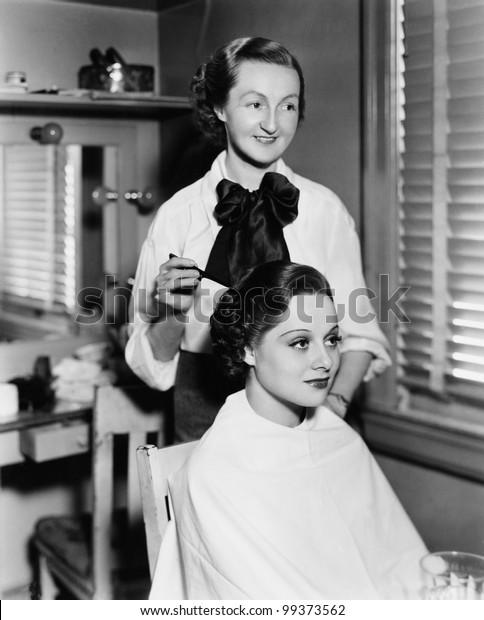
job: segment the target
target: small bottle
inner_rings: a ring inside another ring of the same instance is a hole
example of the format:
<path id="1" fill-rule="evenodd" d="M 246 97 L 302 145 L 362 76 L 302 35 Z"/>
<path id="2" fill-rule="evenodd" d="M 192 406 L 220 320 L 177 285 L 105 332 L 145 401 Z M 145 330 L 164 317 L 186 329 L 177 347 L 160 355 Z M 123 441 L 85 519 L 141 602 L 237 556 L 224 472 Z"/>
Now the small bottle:
<path id="1" fill-rule="evenodd" d="M 51 382 L 53 377 L 52 375 L 50 357 L 48 356 L 38 356 L 35 361 L 33 371 L 34 376 L 36 376 L 46 381 L 47 382 Z"/>
<path id="2" fill-rule="evenodd" d="M 107 68 L 108 73 L 110 82 L 109 83 L 110 87 L 109 89 L 111 93 L 122 92 L 125 90 L 125 76 L 122 65 L 119 63 L 114 63 Z"/>

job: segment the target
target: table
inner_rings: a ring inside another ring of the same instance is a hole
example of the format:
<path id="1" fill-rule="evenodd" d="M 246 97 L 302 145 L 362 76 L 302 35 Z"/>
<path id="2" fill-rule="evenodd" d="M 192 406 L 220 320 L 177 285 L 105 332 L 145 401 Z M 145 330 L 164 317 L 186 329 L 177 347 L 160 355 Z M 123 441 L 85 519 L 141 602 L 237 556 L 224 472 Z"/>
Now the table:
<path id="1" fill-rule="evenodd" d="M 58 401 L 51 411 L 21 412 L 11 418 L 0 421 L 0 509 L 5 511 L 2 483 L 1 468 L 30 461 L 35 463 L 90 452 L 90 430 L 93 408 L 89 405 L 62 401 Z M 26 532 L 30 531 L 31 524 L 25 525 L 29 518 L 22 515 L 19 506 L 19 527 L 13 530 L 1 532 L 0 548 L 4 554 L 22 554 L 27 544 Z M 0 597 L 3 595 L 8 567 L 5 563 L 0 568 Z M 27 558 L 15 559 L 17 572 L 21 572 L 23 562 L 27 567 Z"/>
<path id="2" fill-rule="evenodd" d="M 0 467 L 23 462 L 26 458 L 30 458 L 38 462 L 89 452 L 89 431 L 92 412 L 92 407 L 86 404 L 72 403 L 65 401 L 58 401 L 51 411 L 21 412 L 11 418 L 0 421 Z"/>

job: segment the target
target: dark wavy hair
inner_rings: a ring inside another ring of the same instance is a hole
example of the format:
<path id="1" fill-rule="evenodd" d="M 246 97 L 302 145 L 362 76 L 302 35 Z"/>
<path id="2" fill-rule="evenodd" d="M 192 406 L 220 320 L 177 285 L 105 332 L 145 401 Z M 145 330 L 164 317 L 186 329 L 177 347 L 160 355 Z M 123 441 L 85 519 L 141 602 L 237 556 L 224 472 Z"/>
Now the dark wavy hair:
<path id="1" fill-rule="evenodd" d="M 294 69 L 298 73 L 300 84 L 299 109 L 299 123 L 303 120 L 305 107 L 305 87 L 303 73 L 300 65 L 296 58 L 282 45 L 269 39 L 258 37 L 248 37 L 235 39 L 219 49 L 209 58 L 208 62 L 202 64 L 192 78 L 190 86 L 192 103 L 195 123 L 202 133 L 218 145 L 226 147 L 226 134 L 224 124 L 217 116 L 214 110 L 222 107 L 226 104 L 230 91 L 237 82 L 239 64 L 245 61 L 262 62 L 283 66 Z"/>
<path id="2" fill-rule="evenodd" d="M 230 288 L 222 294 L 210 320 L 213 351 L 224 374 L 231 380 L 240 380 L 246 376 L 249 368 L 245 361 L 245 347 L 256 347 L 268 331 L 281 321 L 291 299 L 297 295 L 323 293 L 333 300 L 329 283 L 321 273 L 312 267 L 283 260 L 279 260 L 260 265 L 248 271 L 236 287 Z"/>

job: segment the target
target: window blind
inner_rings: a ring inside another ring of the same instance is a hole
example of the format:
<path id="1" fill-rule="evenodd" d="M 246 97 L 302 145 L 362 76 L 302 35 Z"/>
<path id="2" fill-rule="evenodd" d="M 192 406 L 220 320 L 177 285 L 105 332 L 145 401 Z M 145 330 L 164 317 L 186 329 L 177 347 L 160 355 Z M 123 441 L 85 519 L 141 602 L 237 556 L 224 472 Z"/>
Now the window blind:
<path id="1" fill-rule="evenodd" d="M 400 382 L 411 390 L 421 390 L 445 397 L 484 399 L 484 0 L 406 0 L 404 18 L 405 40 L 403 86 L 405 97 L 402 116 L 403 148 L 401 167 L 400 250 L 401 284 L 410 287 L 403 305 L 410 322 L 399 326 L 398 346 Z"/>
<path id="2" fill-rule="evenodd" d="M 0 286 L 3 300 L 10 305 L 52 312 L 63 312 L 74 309 L 76 284 L 75 245 L 75 178 L 68 147 L 28 145 L 10 145 L 3 148 L 3 163 L 4 175 L 2 205 L 2 241 L 0 273 Z"/>

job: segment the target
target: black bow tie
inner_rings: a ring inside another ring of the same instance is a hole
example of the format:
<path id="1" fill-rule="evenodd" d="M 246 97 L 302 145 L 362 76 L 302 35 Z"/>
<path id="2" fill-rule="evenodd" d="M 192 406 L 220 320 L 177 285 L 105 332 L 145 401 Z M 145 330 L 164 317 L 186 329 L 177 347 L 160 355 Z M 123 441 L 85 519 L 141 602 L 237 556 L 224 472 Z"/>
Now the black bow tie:
<path id="1" fill-rule="evenodd" d="M 222 225 L 240 220 L 244 215 L 251 216 L 259 209 L 263 210 L 265 215 L 273 218 L 283 227 L 295 220 L 298 213 L 298 206 L 299 191 L 286 177 L 278 173 L 266 173 L 261 182 L 259 189 L 252 192 L 233 182 L 226 179 L 221 180 L 216 188 L 219 201 L 215 208 L 214 213 L 218 223 Z"/>
<path id="2" fill-rule="evenodd" d="M 281 259 L 290 259 L 282 228 L 297 219 L 299 191 L 284 175 L 271 172 L 264 175 L 258 190 L 252 192 L 233 182 L 223 179 L 217 186 L 219 201 L 214 210 L 215 219 L 222 227 L 217 236 L 205 270 L 217 276 L 228 285 L 235 285 L 243 273 L 255 265 Z"/>

